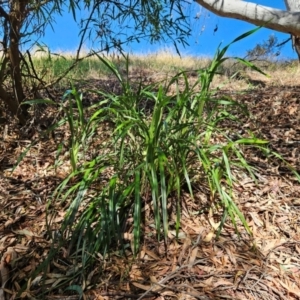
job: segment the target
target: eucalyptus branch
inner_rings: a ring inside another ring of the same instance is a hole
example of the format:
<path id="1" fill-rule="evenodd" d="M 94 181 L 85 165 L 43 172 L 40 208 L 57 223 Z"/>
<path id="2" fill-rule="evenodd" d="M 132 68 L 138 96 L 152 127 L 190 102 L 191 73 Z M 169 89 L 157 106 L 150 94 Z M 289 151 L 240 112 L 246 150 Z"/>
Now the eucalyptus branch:
<path id="1" fill-rule="evenodd" d="M 86 22 L 86 24 L 82 32 L 81 37 L 79 44 L 79 46 L 77 50 L 76 57 L 77 61 L 79 58 L 81 49 L 83 45 L 84 40 L 86 35 L 86 33 L 88 29 L 88 27 L 92 19 L 92 17 L 95 12 L 97 6 L 95 5 L 94 5 L 92 10 Z"/>
<path id="2" fill-rule="evenodd" d="M 38 1 L 35 3 L 36 4 L 32 6 L 27 8 L 26 11 L 28 12 L 37 11 L 41 9 L 41 7 L 42 7 L 54 1 L 52 0 L 45 0 L 43 1 Z"/>

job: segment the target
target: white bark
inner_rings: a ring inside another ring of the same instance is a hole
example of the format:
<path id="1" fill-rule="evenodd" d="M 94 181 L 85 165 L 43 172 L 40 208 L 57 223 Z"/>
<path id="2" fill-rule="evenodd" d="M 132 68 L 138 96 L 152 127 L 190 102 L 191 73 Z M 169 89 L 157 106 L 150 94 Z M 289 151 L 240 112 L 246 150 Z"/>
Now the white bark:
<path id="1" fill-rule="evenodd" d="M 287 10 L 294 11 L 300 11 L 300 1 L 298 0 L 284 0 Z"/>
<path id="2" fill-rule="evenodd" d="M 259 5 L 252 2 L 237 0 L 196 0 L 196 2 L 217 15 L 237 19 L 243 20 L 256 25 L 261 26 L 285 33 L 289 33 L 296 36 L 300 36 L 300 0 L 284 0 L 287 10 L 281 10 L 270 7 Z"/>

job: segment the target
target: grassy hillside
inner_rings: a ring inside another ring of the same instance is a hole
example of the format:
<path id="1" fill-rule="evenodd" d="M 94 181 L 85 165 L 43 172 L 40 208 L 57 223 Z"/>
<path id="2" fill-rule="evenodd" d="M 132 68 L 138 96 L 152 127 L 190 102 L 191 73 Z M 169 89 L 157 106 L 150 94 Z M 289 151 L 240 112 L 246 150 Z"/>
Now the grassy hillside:
<path id="1" fill-rule="evenodd" d="M 195 72 L 208 66 L 212 59 L 208 57 L 180 56 L 178 54 L 165 51 L 144 55 L 129 55 L 129 76 L 137 78 L 153 80 L 153 81 L 171 77 L 181 70 L 189 71 L 191 76 L 196 76 Z M 227 60 L 218 70 L 213 83 L 217 88 L 218 84 L 231 86 L 229 79 L 233 76 L 240 80 L 235 88 L 239 88 L 240 83 L 244 89 L 247 85 L 247 79 L 258 80 L 265 82 L 285 85 L 293 82 L 297 84 L 299 70 L 297 61 L 279 61 L 275 62 L 265 61 L 252 61 L 258 66 L 267 73 L 271 75 L 269 78 L 252 71 L 241 64 L 233 60 Z M 73 64 L 75 60 L 75 55 L 71 53 L 60 53 L 50 54 L 38 52 L 33 52 L 32 57 L 37 74 L 42 77 L 47 82 L 51 82 L 54 80 Z M 97 57 L 93 56 L 89 58 L 79 62 L 65 78 L 62 83 L 64 84 L 71 80 L 78 81 L 92 79 L 101 79 L 111 75 L 110 71 Z M 112 53 L 105 56 L 114 64 L 122 74 L 126 74 L 126 65 L 124 57 L 119 54 Z"/>

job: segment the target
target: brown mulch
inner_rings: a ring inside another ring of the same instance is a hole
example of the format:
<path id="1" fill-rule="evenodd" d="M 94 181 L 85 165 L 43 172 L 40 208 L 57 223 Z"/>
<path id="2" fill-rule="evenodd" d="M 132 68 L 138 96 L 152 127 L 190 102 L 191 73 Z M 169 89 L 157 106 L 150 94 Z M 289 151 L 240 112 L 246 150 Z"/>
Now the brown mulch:
<path id="1" fill-rule="evenodd" d="M 276 157 L 269 158 L 256 151 L 245 149 L 246 157 L 255 168 L 256 183 L 247 173 L 235 172 L 238 182 L 235 186 L 235 201 L 244 214 L 253 233 L 253 237 L 248 236 L 241 224 L 237 224 L 240 234 L 237 234 L 231 222 L 227 221 L 219 239 L 214 238 L 220 213 L 211 209 L 203 213 L 202 209 L 211 199 L 206 187 L 195 186 L 196 193 L 194 201 L 187 195 L 182 196 L 182 215 L 179 239 L 175 239 L 175 232 L 171 227 L 167 246 L 162 242 L 157 242 L 153 228 L 150 212 L 146 210 L 145 237 L 137 260 L 133 258 L 131 251 L 127 250 L 126 256 L 112 255 L 103 257 L 99 254 L 94 269 L 89 271 L 81 285 L 84 291 L 84 299 L 183 299 L 300 299 L 300 184 L 287 167 Z M 38 299 L 42 290 L 41 274 L 37 274 L 33 279 L 27 280 L 40 263 L 45 260 L 51 245 L 51 240 L 47 233 L 46 208 L 52 192 L 58 184 L 69 173 L 69 165 L 62 165 L 56 173 L 50 166 L 55 162 L 56 143 L 50 138 L 45 139 L 34 146 L 13 173 L 10 172 L 16 159 L 35 137 L 34 132 L 22 132 L 13 122 L 9 125 L 0 125 L 3 133 L 0 143 L 0 247 L 1 258 L 0 269 L 1 280 L 0 299 L 14 299 L 19 291 L 22 299 Z M 242 119 L 240 131 L 251 132 L 270 141 L 269 147 L 271 151 L 277 151 L 292 166 L 300 172 L 300 87 L 287 87 L 265 86 L 241 93 L 224 92 L 247 105 L 251 115 Z M 48 268 L 44 287 L 57 287 L 55 292 L 49 294 L 46 299 L 80 299 L 73 293 L 66 293 L 60 284 L 72 276 L 72 262 L 64 248 L 60 251 L 61 257 L 56 257 Z M 64 217 L 63 209 L 57 205 L 54 223 L 59 225 Z M 129 231 L 125 237 L 130 243 L 132 236 Z"/>

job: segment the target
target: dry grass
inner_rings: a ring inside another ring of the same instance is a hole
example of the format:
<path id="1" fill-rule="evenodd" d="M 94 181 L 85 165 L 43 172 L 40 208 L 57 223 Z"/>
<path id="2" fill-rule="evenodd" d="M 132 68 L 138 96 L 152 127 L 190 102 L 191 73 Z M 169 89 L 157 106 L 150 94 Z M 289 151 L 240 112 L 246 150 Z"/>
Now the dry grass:
<path id="1" fill-rule="evenodd" d="M 212 86 L 214 88 L 233 90 L 242 90 L 255 87 L 260 84 L 277 85 L 297 85 L 300 79 L 298 79 L 300 70 L 297 62 L 280 63 L 266 62 L 257 62 L 257 65 L 261 67 L 263 71 L 270 75 L 270 77 L 264 76 L 256 72 L 250 70 L 232 60 L 227 60 L 219 71 L 220 75 L 215 76 Z M 140 78 L 144 81 L 155 82 L 169 78 L 182 70 L 189 71 L 192 78 L 197 76 L 197 70 L 206 68 L 212 59 L 207 57 L 183 55 L 181 58 L 177 53 L 166 50 L 156 52 L 147 54 L 133 54 L 129 56 L 130 61 L 129 66 L 129 76 L 135 78 Z M 58 55 L 50 55 L 46 52 L 40 52 L 32 51 L 32 57 L 38 74 L 42 76 L 49 83 L 71 65 L 75 58 L 76 52 L 57 52 Z M 108 69 L 101 63 L 97 57 L 93 56 L 79 63 L 65 79 L 65 84 L 72 80 L 80 81 L 81 80 L 91 79 L 96 80 L 105 79 L 109 76 Z M 125 60 L 119 53 L 109 53 L 104 55 L 110 59 L 118 68 L 125 77 L 126 74 L 126 65 Z M 238 71 L 238 75 L 233 81 L 230 77 Z M 88 54 L 88 51 L 84 50 L 82 56 Z"/>

